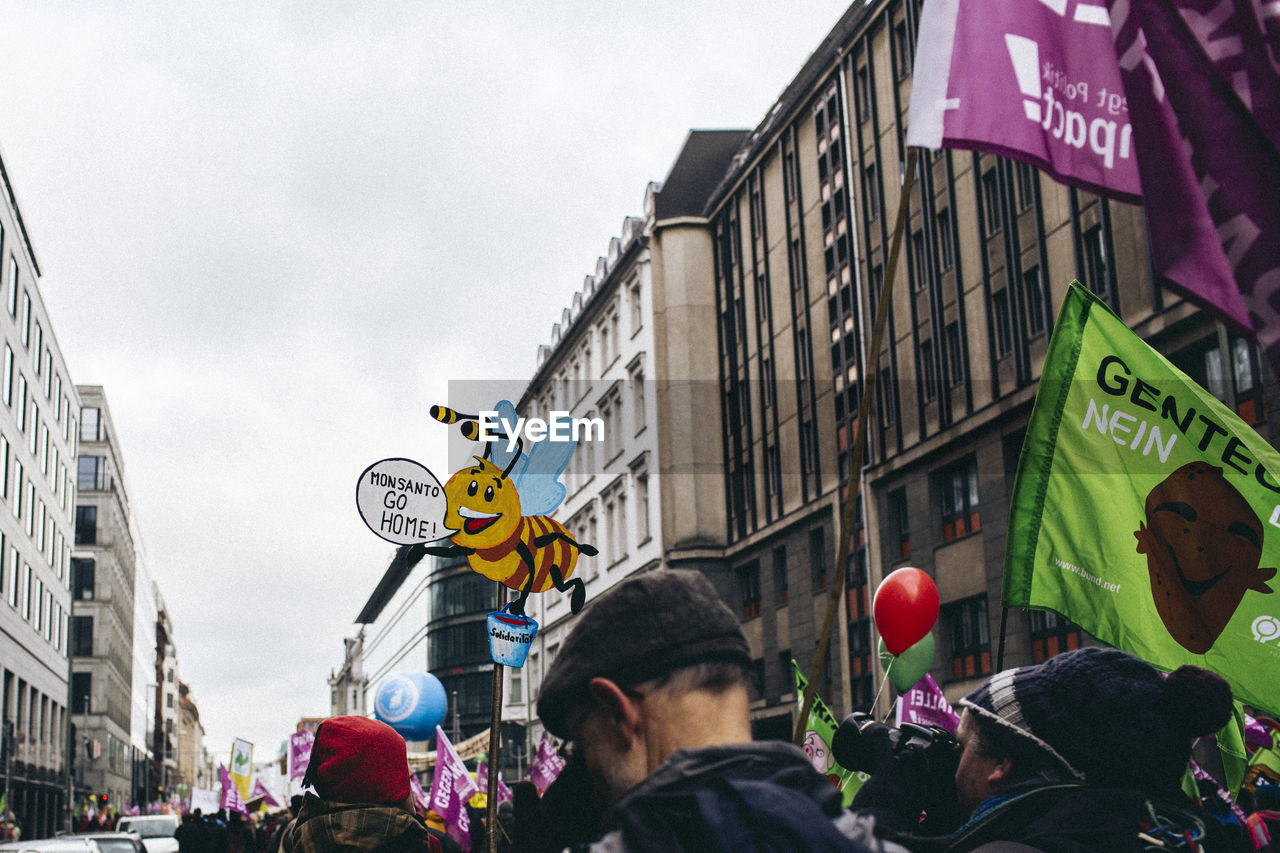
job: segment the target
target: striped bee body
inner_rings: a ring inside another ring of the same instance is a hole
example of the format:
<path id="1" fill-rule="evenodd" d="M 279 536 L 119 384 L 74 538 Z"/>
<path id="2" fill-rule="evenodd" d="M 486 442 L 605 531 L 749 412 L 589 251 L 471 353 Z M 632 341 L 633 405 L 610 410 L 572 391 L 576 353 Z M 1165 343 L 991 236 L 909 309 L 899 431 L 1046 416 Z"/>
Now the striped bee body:
<path id="1" fill-rule="evenodd" d="M 514 590 L 524 590 L 532 571 L 533 581 L 530 592 L 543 592 L 555 586 L 551 567 L 557 567 L 562 581 L 568 579 L 575 570 L 579 550 L 568 540 L 568 530 L 556 520 L 547 516 L 528 516 L 522 518 L 518 527 L 507 539 L 492 548 L 480 549 L 468 557 L 469 565 L 473 570 Z M 535 545 L 535 540 L 549 534 L 562 534 L 543 546 Z"/>

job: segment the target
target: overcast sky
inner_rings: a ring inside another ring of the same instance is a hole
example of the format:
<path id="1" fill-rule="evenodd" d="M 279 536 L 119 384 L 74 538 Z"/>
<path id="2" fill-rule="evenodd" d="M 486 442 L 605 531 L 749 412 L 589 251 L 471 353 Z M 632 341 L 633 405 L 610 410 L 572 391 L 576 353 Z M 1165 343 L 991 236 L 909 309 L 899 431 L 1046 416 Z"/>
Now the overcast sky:
<path id="1" fill-rule="evenodd" d="M 538 348 L 627 215 L 640 215 L 646 183 L 664 178 L 690 128 L 754 127 L 849 4 L 835 0 L 610 3 L 384 2 L 24 2 L 4 2 L 0 30 L 0 148 L 43 274 L 40 286 L 74 383 L 104 385 L 124 455 L 126 478 L 147 562 L 172 613 L 181 677 L 193 687 L 212 752 L 226 753 L 234 736 L 255 741 L 258 760 L 276 752 L 300 716 L 328 714 L 328 674 L 342 662 L 342 643 L 394 550 L 363 525 L 353 501 L 356 477 L 377 458 L 409 455 L 446 478 L 445 431 L 426 416 L 454 379 L 527 379 Z"/>

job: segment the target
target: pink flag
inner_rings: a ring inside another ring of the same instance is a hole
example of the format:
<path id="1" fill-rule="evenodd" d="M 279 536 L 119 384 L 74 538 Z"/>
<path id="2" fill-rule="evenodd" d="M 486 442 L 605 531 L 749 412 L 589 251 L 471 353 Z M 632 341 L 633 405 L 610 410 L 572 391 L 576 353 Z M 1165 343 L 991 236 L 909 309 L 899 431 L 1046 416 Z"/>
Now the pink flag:
<path id="1" fill-rule="evenodd" d="M 1036 165 L 1061 182 L 1130 202 L 1140 201 L 1141 190 L 1124 93 L 1104 0 L 930 0 L 923 8 L 912 83 L 907 140 L 911 146 L 974 149 L 1007 155 Z"/>
<path id="2" fill-rule="evenodd" d="M 261 778 L 255 778 L 250 798 L 251 800 L 261 798 L 269 807 L 280 807 L 280 803 L 271 793 Z"/>
<path id="3" fill-rule="evenodd" d="M 235 811 L 247 815 L 248 811 L 244 800 L 237 787 L 231 779 L 225 765 L 219 764 L 219 771 L 221 786 L 221 793 L 219 801 L 219 809 L 225 809 L 228 813 Z"/>
<path id="4" fill-rule="evenodd" d="M 906 722 L 922 725 L 935 725 L 943 728 L 954 734 L 960 724 L 960 717 L 954 710 L 931 675 L 927 674 L 899 700 L 898 715 L 898 724 Z"/>
<path id="5" fill-rule="evenodd" d="M 544 792 L 558 776 L 563 769 L 565 762 L 557 753 L 552 745 L 548 734 L 544 731 L 536 753 L 535 760 L 529 765 L 529 775 L 540 793 Z"/>
<path id="6" fill-rule="evenodd" d="M 465 803 L 478 791 L 478 787 L 441 728 L 436 726 L 436 762 L 430 795 L 430 806 L 444 821 L 448 834 L 466 850 L 470 850 L 470 825 Z"/>
<path id="7" fill-rule="evenodd" d="M 488 790 L 488 783 L 489 771 L 486 762 L 479 762 L 477 768 L 475 780 L 480 793 L 487 794 Z M 496 779 L 496 795 L 497 802 L 509 801 L 513 801 L 513 794 L 500 777 Z"/>
<path id="8" fill-rule="evenodd" d="M 1280 367 L 1280 199 L 1275 188 L 1280 187 L 1280 15 L 1274 2 L 1193 2 L 1189 0 L 1109 0 L 1115 43 L 1133 125 L 1153 262 L 1164 282 L 1224 322 L 1255 337 L 1275 367 Z"/>
<path id="9" fill-rule="evenodd" d="M 430 802 L 427 794 L 423 788 L 419 779 L 417 773 L 411 773 L 410 780 L 411 791 L 415 807 L 420 812 L 424 814 L 430 810 Z"/>
<path id="10" fill-rule="evenodd" d="M 302 780 L 309 763 L 311 751 L 314 741 L 314 732 L 304 730 L 290 735 L 289 741 L 288 764 L 289 780 Z"/>

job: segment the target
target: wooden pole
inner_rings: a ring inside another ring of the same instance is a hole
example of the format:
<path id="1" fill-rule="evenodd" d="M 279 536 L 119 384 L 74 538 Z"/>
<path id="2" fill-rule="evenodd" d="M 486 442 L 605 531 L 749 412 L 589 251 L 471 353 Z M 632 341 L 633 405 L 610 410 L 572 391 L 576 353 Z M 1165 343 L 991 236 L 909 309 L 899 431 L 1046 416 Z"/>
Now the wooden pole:
<path id="1" fill-rule="evenodd" d="M 498 847 L 497 842 L 499 829 L 497 817 L 497 786 L 499 770 L 499 752 L 501 740 L 501 722 L 503 687 L 503 666 L 495 661 L 493 672 L 493 700 L 488 755 L 487 804 L 487 833 L 489 853 L 497 853 Z"/>
<path id="2" fill-rule="evenodd" d="M 850 460 L 848 490 L 844 503 L 840 525 L 838 553 L 833 582 L 830 587 L 828 604 L 796 725 L 793 740 L 798 747 L 803 743 L 818 681 L 821 676 L 844 586 L 853 528 L 855 509 L 861 486 L 861 471 L 865 453 L 868 418 L 878 376 L 878 364 L 901 244 L 909 208 L 909 195 L 913 182 L 918 152 L 917 148 L 908 148 L 906 165 L 895 226 L 890 245 L 890 253 L 877 307 L 872 336 L 861 381 L 861 398 L 853 453 Z"/>

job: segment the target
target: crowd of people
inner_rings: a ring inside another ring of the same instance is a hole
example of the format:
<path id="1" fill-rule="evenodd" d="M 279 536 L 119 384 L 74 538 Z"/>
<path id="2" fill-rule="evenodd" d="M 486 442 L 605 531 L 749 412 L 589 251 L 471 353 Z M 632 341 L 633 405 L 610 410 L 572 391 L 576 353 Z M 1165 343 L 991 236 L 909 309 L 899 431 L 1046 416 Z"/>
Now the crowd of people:
<path id="1" fill-rule="evenodd" d="M 737 620 L 704 576 L 695 572 L 661 570 L 625 580 L 600 598 L 581 616 L 546 673 L 536 707 L 546 729 L 562 740 L 566 767 L 544 792 L 523 780 L 497 811 L 498 825 L 487 827 L 485 810 L 469 809 L 471 851 L 489 850 L 489 831 L 503 853 L 640 853 L 644 851 L 851 851 L 855 853 L 1069 853 L 1174 850 L 1226 853 L 1273 849 L 1255 829 L 1252 844 L 1235 803 L 1224 800 L 1216 783 L 1203 779 L 1200 798 L 1184 794 L 1184 780 L 1195 740 L 1220 730 L 1234 713 L 1230 686 L 1209 670 L 1186 665 L 1166 675 L 1124 651 L 1090 646 L 994 675 L 960 701 L 961 723 L 949 746 L 905 749 L 898 740 L 879 743 L 870 775 L 847 808 L 840 792 L 792 743 L 751 739 L 748 645 Z M 326 720 L 317 730 L 301 796 L 288 809 L 263 819 L 189 813 L 177 831 L 181 853 L 450 853 L 463 849 L 437 816 L 414 798 L 404 739 L 383 722 L 344 715 Z M 1249 808 L 1277 820 L 1280 788 L 1263 784 Z"/>
<path id="2" fill-rule="evenodd" d="M 541 794 L 529 781 L 514 785 L 514 801 L 500 809 L 495 847 L 516 853 L 680 851 L 853 851 L 857 853 L 996 853 L 1181 850 L 1229 853 L 1260 849 L 1212 798 L 1192 799 L 1181 788 L 1195 740 L 1220 730 L 1232 715 L 1232 693 L 1226 681 L 1208 670 L 1186 665 L 1166 676 L 1132 655 L 1109 648 L 1084 647 L 1039 664 L 997 673 L 959 702 L 963 720 L 949 750 L 885 748 L 850 806 L 800 749 L 789 743 L 751 740 L 748 645 L 737 620 L 704 576 L 694 572 L 661 570 L 620 582 L 582 615 L 544 676 L 537 711 L 547 730 L 563 740 L 566 767 Z M 404 741 L 383 723 L 359 717 L 336 717 L 320 725 L 306 779 L 311 788 L 284 834 L 287 853 L 454 850 L 437 817 L 414 808 Z M 471 850 L 489 849 L 483 812 L 473 811 Z"/>

